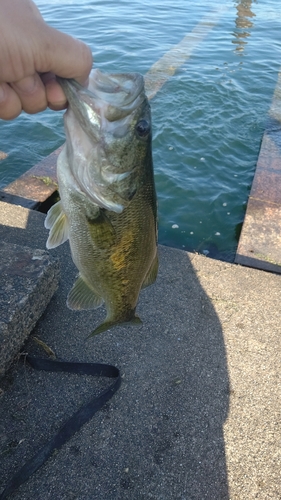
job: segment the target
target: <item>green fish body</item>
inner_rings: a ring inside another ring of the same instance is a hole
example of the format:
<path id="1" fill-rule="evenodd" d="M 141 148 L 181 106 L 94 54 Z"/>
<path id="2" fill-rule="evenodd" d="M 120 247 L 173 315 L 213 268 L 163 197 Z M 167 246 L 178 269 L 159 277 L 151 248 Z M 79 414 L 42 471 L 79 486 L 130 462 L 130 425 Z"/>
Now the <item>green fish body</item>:
<path id="1" fill-rule="evenodd" d="M 151 148 L 151 126 L 150 107 L 144 91 L 143 77 L 138 74 L 122 74 L 106 75 L 97 70 L 93 70 L 88 90 L 71 80 L 60 80 L 69 102 L 69 107 L 65 115 L 66 143 L 58 159 L 57 171 L 60 197 L 60 201 L 49 210 L 44 224 L 50 231 L 46 248 L 54 248 L 68 239 L 73 260 L 79 271 L 79 276 L 67 298 L 68 307 L 75 310 L 96 308 L 105 303 L 107 314 L 105 321 L 94 330 L 93 334 L 102 332 L 117 324 L 130 323 L 140 325 L 141 321 L 135 312 L 140 290 L 156 281 L 158 267 L 157 244 L 157 212 Z"/>

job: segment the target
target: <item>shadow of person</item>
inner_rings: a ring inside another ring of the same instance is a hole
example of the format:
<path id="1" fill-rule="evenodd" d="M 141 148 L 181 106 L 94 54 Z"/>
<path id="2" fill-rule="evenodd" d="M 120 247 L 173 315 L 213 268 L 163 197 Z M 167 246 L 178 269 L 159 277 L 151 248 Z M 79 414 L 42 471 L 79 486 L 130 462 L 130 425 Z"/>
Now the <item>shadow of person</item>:
<path id="1" fill-rule="evenodd" d="M 226 355 L 220 322 L 212 305 L 201 285 L 192 265 L 192 255 L 182 251 L 160 246 L 160 270 L 156 285 L 145 291 L 146 295 L 140 302 L 139 312 L 144 321 L 144 330 L 148 332 L 145 338 L 145 347 L 140 357 L 141 346 L 138 347 L 138 372 L 143 371 L 144 396 L 138 404 L 145 414 L 147 430 L 143 424 L 142 434 L 147 437 L 147 444 L 143 450 L 143 456 L 149 457 L 151 481 L 156 486 L 153 498 L 210 499 L 228 499 L 228 491 L 226 465 L 224 448 L 223 425 L 228 413 L 229 389 Z M 146 494 L 154 492 L 152 486 L 146 485 Z"/>
<path id="2" fill-rule="evenodd" d="M 180 250 L 160 246 L 160 264 L 159 275 L 155 284 L 141 292 L 138 309 L 143 325 L 139 328 L 119 327 L 87 340 L 89 334 L 105 314 L 104 308 L 94 311 L 74 312 L 67 309 L 65 302 L 67 294 L 72 285 L 76 273 L 67 243 L 52 252 L 61 259 L 61 285 L 32 333 L 54 350 L 60 359 L 111 363 L 117 365 L 123 373 L 122 386 L 113 399 L 54 456 L 15 493 L 14 499 L 68 498 L 109 500 L 190 499 L 225 500 L 229 499 L 223 427 L 228 412 L 229 388 L 226 354 L 220 321 L 192 265 L 192 255 Z M 25 445 L 15 447 L 13 453 L 3 457 L 4 482 L 53 435 L 77 405 L 81 405 L 93 389 L 93 381 L 78 380 L 71 375 L 54 375 L 47 373 L 36 374 L 22 365 L 18 365 L 13 372 L 13 381 L 3 397 L 0 413 L 1 428 L 11 430 L 11 416 L 20 399 L 28 397 L 29 404 L 20 406 L 20 418 L 14 419 L 12 424 L 13 440 L 25 439 Z M 0 234 L 8 241 L 44 249 L 47 234 L 43 227 L 43 215 L 31 213 L 25 229 L 0 227 Z M 25 350 L 32 354 L 37 351 L 31 336 Z"/>

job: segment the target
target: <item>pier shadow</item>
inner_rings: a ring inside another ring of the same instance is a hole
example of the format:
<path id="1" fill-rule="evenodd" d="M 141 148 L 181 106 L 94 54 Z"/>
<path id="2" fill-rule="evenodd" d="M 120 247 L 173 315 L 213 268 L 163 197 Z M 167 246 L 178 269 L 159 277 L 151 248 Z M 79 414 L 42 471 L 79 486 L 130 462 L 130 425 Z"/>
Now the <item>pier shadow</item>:
<path id="1" fill-rule="evenodd" d="M 200 279 L 192 264 L 192 256 L 182 251 L 160 246 L 160 268 L 157 283 L 141 292 L 138 311 L 144 325 L 140 328 L 116 328 L 87 341 L 87 336 L 104 315 L 103 309 L 92 312 L 73 312 L 66 309 L 65 300 L 76 273 L 67 244 L 52 252 L 61 259 L 61 285 L 33 333 L 55 350 L 59 358 L 83 361 L 107 362 L 117 365 L 124 374 L 121 388 L 108 405 L 14 494 L 13 499 L 69 498 L 99 500 L 171 500 L 229 500 L 223 426 L 227 417 L 229 401 L 229 386 L 226 354 L 220 321 L 209 298 L 200 283 Z M 8 436 L 11 429 L 14 443 L 24 438 L 26 444 L 12 448 L 12 452 L 2 457 L 3 473 L 1 480 L 3 486 L 9 477 L 52 435 L 69 413 L 69 394 L 75 389 L 71 375 L 62 382 L 69 392 L 54 389 L 52 374 L 40 374 L 40 383 L 35 383 L 36 376 L 20 364 L 13 372 L 14 381 L 4 394 L 0 411 L 1 431 Z M 43 215 L 31 212 L 25 228 L 10 227 L 0 222 L 0 235 L 8 242 L 40 248 L 45 247 L 46 233 L 42 225 Z M 21 416 L 11 422 L 11 415 L 15 413 L 15 405 L 26 392 L 26 383 L 29 383 L 29 404 L 16 410 Z M 29 354 L 34 352 L 34 344 L 30 341 L 27 347 Z M 59 402 L 60 414 L 58 418 L 56 397 Z"/>

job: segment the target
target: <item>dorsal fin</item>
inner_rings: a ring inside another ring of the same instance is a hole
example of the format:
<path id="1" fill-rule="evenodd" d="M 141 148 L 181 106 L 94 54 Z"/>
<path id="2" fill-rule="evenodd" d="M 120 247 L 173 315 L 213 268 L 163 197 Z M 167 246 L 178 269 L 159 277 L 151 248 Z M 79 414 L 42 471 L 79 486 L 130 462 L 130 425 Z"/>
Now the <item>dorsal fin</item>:
<path id="1" fill-rule="evenodd" d="M 158 253 L 157 253 L 146 276 L 144 280 L 142 285 L 142 289 L 154 283 L 156 279 L 158 271 L 158 264 L 159 266 L 158 257 Z"/>

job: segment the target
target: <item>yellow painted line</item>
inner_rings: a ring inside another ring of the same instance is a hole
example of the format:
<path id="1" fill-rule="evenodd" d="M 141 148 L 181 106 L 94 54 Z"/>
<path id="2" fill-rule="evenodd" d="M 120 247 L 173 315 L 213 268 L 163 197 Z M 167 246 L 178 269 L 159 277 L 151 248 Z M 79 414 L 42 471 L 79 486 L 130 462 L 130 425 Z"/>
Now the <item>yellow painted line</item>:
<path id="1" fill-rule="evenodd" d="M 148 99 L 152 99 L 160 89 L 190 57 L 192 53 L 219 21 L 222 16 L 228 7 L 223 6 L 217 10 L 209 13 L 201 19 L 197 25 L 193 28 L 191 32 L 184 36 L 184 37 L 178 44 L 173 47 L 151 67 L 144 77 L 146 92 Z"/>

